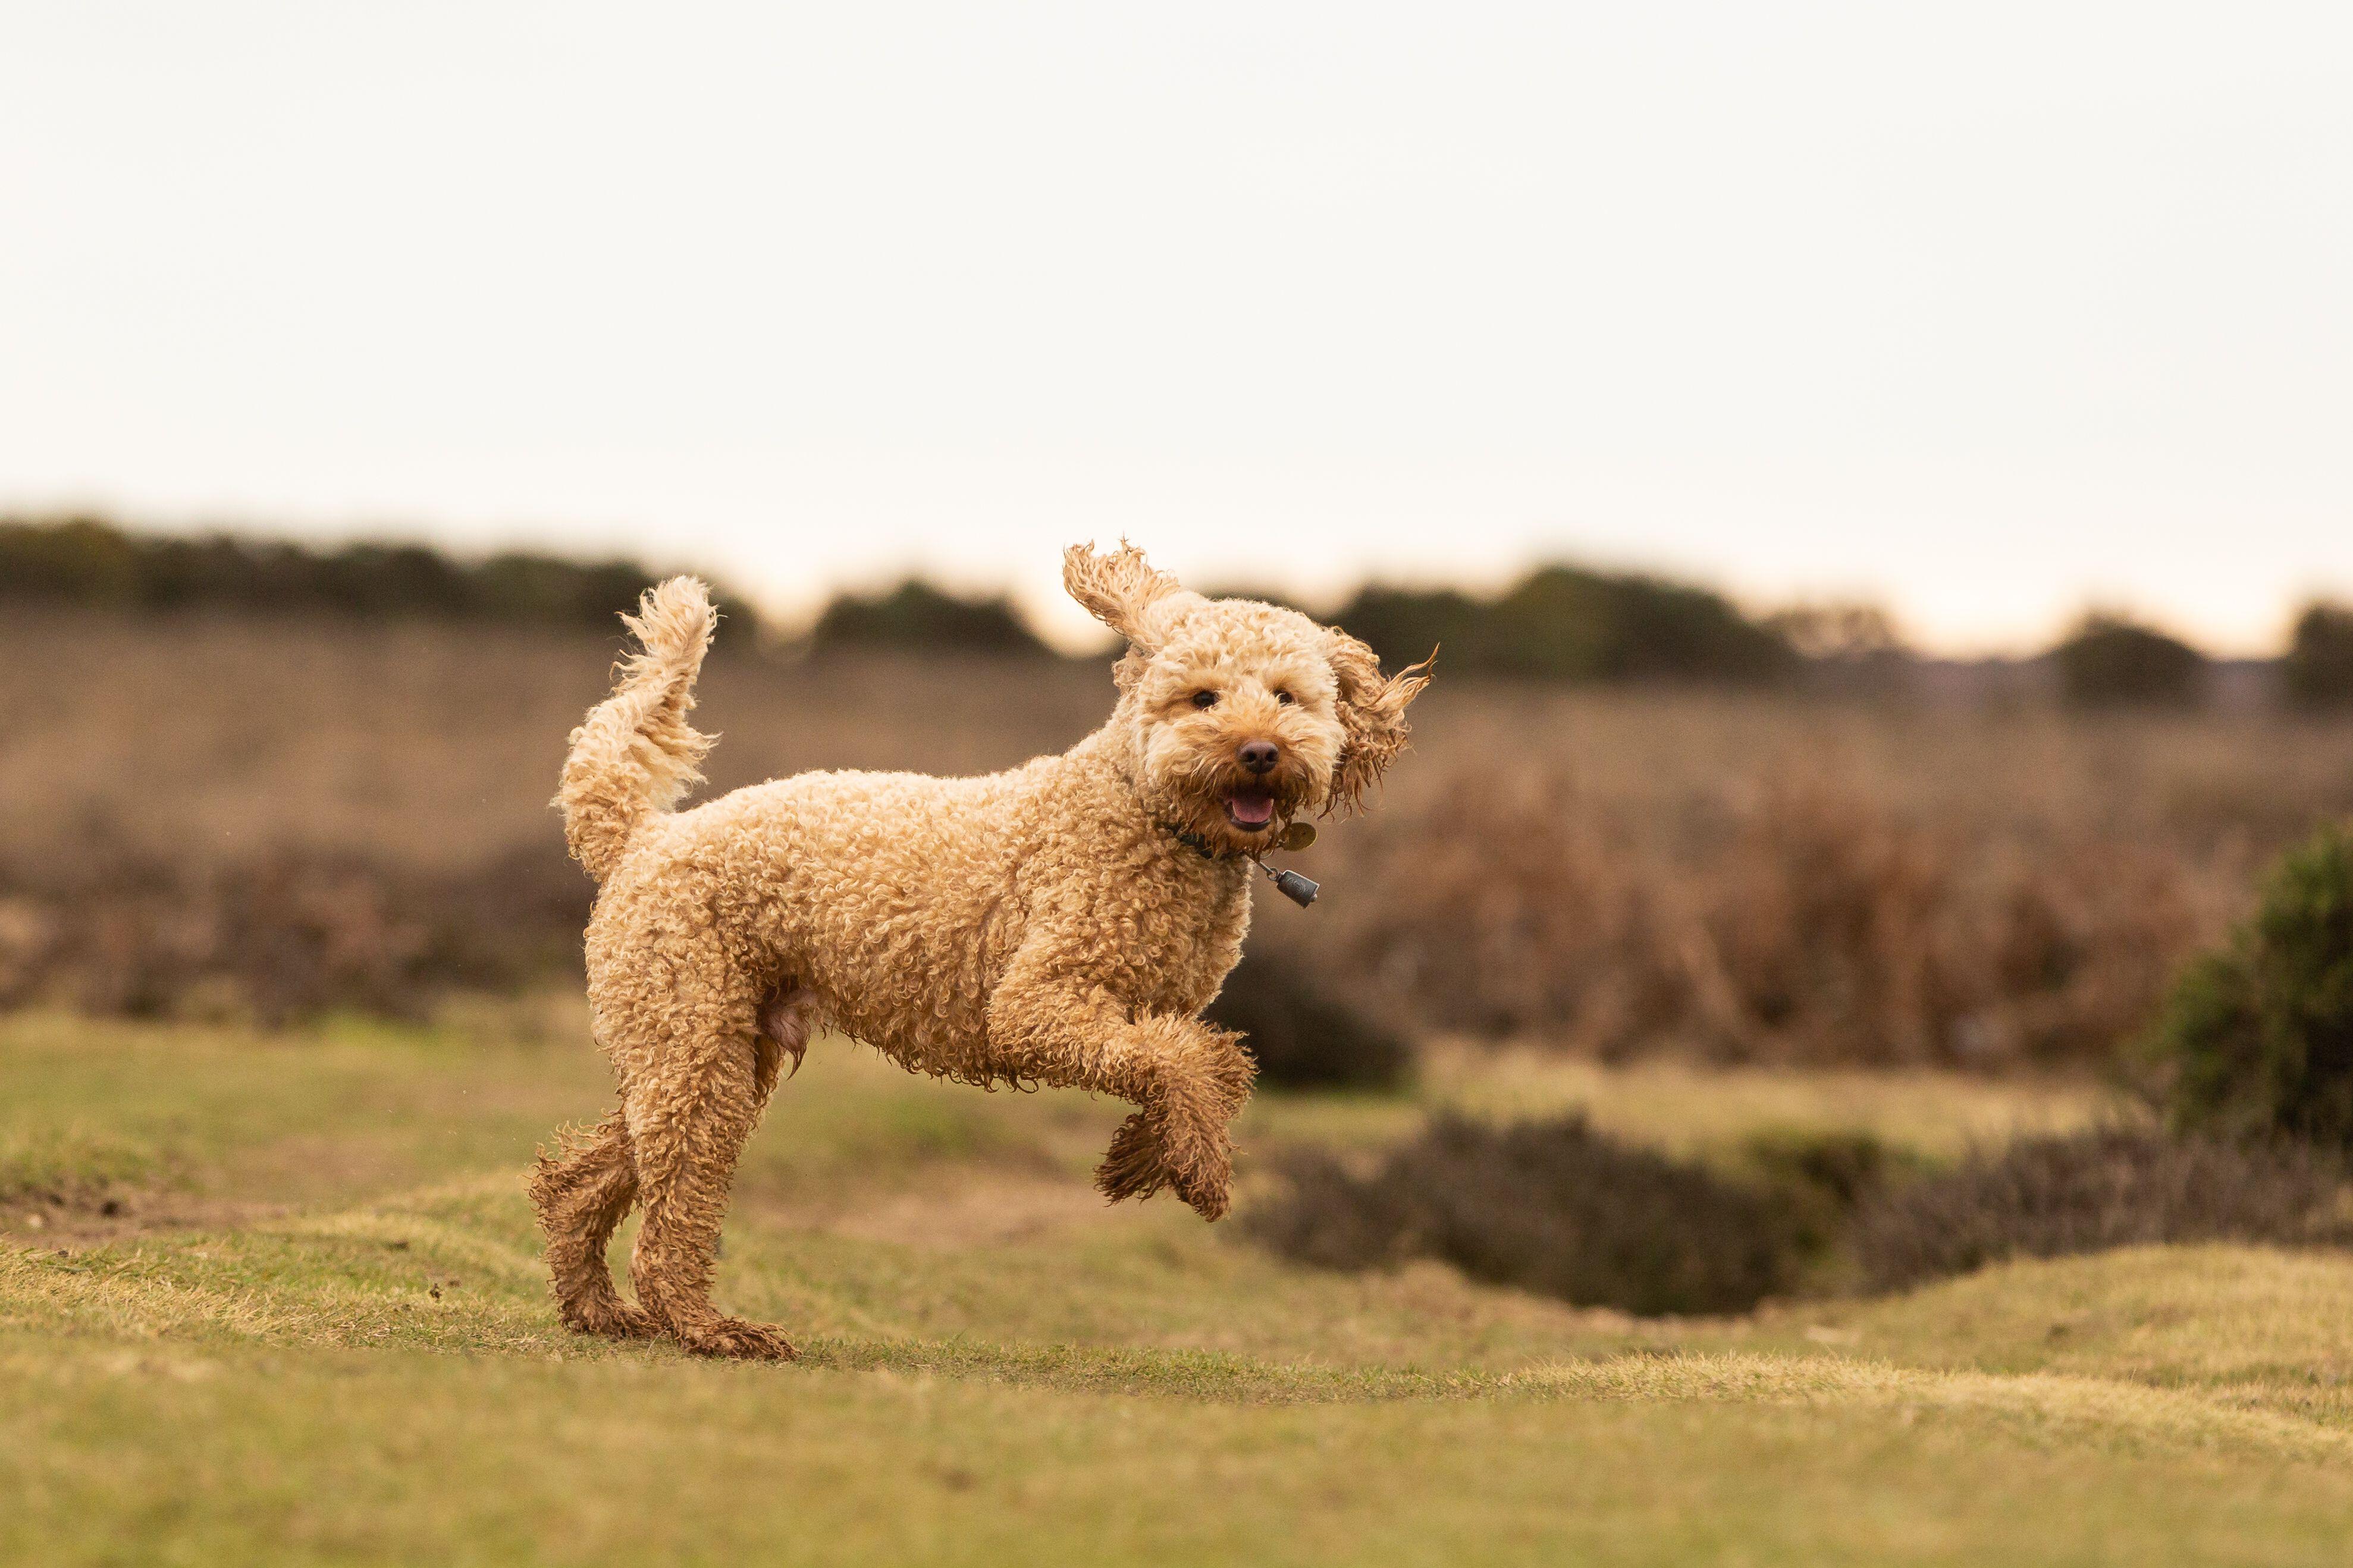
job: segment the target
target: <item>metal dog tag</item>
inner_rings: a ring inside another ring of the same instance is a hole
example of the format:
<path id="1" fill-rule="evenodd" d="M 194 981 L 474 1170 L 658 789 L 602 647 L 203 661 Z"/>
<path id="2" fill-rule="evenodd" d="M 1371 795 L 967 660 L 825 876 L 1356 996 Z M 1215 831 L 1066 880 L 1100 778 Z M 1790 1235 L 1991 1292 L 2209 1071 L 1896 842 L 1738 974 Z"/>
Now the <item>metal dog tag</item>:
<path id="1" fill-rule="evenodd" d="M 1287 826 L 1277 841 L 1276 847 L 1285 851 L 1300 851 L 1311 847 L 1318 837 L 1316 828 L 1311 824 L 1294 821 Z"/>

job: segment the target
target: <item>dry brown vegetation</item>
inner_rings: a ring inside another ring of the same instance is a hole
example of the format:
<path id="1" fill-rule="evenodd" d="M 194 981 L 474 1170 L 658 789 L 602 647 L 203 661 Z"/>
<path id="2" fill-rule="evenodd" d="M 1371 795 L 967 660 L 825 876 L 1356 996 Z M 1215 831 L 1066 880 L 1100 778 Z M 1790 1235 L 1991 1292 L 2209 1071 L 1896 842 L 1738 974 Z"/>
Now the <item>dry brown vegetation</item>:
<path id="1" fill-rule="evenodd" d="M 1715 1059 L 1944 1063 L 1979 1067 L 2097 1059 L 2146 1020 L 2174 963 L 2244 911 L 2253 869 L 2315 824 L 2353 810 L 2353 726 L 2249 711 L 2069 715 L 2038 705 L 1879 704 L 1666 689 L 1582 690 L 1442 679 L 1416 710 L 1419 742 L 1370 819 L 1335 828 L 1301 863 L 1328 891 L 1310 913 L 1269 900 L 1252 942 L 1287 952 L 1382 1018 L 1621 1056 L 1667 1047 Z M 343 1005 L 399 1011 L 451 986 L 504 984 L 565 959 L 588 895 L 544 807 L 566 731 L 603 689 L 618 640 L 541 630 L 30 613 L 19 618 L 19 672 L 0 697 L 0 999 L 53 995 L 104 1010 L 299 1013 Z M 799 665 L 739 655 L 710 667 L 700 717 L 725 737 L 712 762 L 713 789 L 816 766 L 986 771 L 1070 742 L 1100 721 L 1111 696 L 1106 668 L 1055 662 L 837 659 Z"/>
<path id="2" fill-rule="evenodd" d="M 1871 1192 L 1856 1215 L 1851 1239 L 1865 1287 L 1889 1292 L 2017 1257 L 2048 1258 L 2099 1252 L 2138 1245 L 2227 1240 L 2283 1246 L 2345 1246 L 2353 1235 L 2344 1210 L 2346 1174 L 2342 1160 L 2306 1145 L 2176 1139 L 2152 1129 L 2114 1126 L 2018 1141 L 2004 1149 L 1978 1151 L 1954 1169 Z"/>

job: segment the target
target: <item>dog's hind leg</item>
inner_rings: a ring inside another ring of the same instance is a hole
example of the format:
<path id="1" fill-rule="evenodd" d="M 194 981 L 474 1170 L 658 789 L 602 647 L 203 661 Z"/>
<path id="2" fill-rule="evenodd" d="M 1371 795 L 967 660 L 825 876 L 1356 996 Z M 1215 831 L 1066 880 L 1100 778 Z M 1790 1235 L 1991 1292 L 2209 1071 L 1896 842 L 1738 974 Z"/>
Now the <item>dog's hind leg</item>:
<path id="1" fill-rule="evenodd" d="M 562 1320 L 573 1330 L 611 1337 L 638 1337 L 656 1331 L 651 1317 L 618 1296 L 605 1255 L 612 1236 L 637 1199 L 638 1182 L 623 1114 L 617 1110 L 594 1130 L 564 1129 L 554 1150 L 542 1150 L 528 1187 L 546 1241 L 547 1258 Z"/>
<path id="2" fill-rule="evenodd" d="M 721 1314 L 709 1300 L 712 1277 L 729 1187 L 736 1163 L 774 1084 L 783 1051 L 760 1026 L 758 999 L 722 979 L 699 1005 L 678 1005 L 659 1021 L 667 1038 L 628 1088 L 625 1108 L 645 1212 L 632 1258 L 631 1275 L 639 1304 L 685 1347 L 699 1353 L 754 1359 L 794 1359 L 797 1353 L 775 1328 Z"/>

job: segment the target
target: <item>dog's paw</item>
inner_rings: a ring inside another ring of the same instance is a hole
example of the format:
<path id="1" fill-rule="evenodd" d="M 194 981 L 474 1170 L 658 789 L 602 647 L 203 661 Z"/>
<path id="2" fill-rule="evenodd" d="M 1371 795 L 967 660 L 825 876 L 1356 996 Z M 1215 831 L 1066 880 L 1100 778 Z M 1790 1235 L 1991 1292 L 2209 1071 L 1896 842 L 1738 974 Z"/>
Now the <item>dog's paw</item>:
<path id="1" fill-rule="evenodd" d="M 799 1353 L 776 1328 L 746 1320 L 732 1318 L 717 1318 L 674 1330 L 678 1342 L 691 1352 L 707 1356 L 745 1360 L 797 1361 Z"/>
<path id="2" fill-rule="evenodd" d="M 1113 1203 L 1128 1197 L 1145 1198 L 1171 1185 L 1187 1204 L 1212 1221 L 1227 1213 L 1231 1149 L 1227 1128 L 1214 1114 L 1201 1115 L 1202 1107 L 1179 1100 L 1158 1100 L 1127 1118 L 1115 1134 L 1106 1157 L 1094 1173 L 1098 1188 Z"/>
<path id="3" fill-rule="evenodd" d="M 576 1306 L 566 1305 L 560 1313 L 566 1326 L 575 1331 L 614 1339 L 653 1338 L 662 1331 L 654 1317 L 640 1306 L 616 1299 Z"/>
<path id="4" fill-rule="evenodd" d="M 1094 1173 L 1096 1185 L 1110 1202 L 1148 1197 L 1166 1184 L 1169 1176 L 1162 1162 L 1160 1142 L 1145 1113 L 1130 1114 L 1116 1131 L 1105 1157 Z"/>
<path id="5" fill-rule="evenodd" d="M 1228 1211 L 1229 1205 L 1228 1173 L 1220 1171 L 1195 1175 L 1177 1173 L 1171 1179 L 1178 1195 L 1205 1220 L 1213 1222 L 1222 1217 Z"/>
<path id="6" fill-rule="evenodd" d="M 1146 1117 L 1152 1127 L 1159 1170 L 1165 1181 L 1205 1219 L 1215 1220 L 1227 1213 L 1232 1154 L 1229 1131 L 1222 1116 L 1222 1107 L 1214 1100 L 1172 1097 Z"/>

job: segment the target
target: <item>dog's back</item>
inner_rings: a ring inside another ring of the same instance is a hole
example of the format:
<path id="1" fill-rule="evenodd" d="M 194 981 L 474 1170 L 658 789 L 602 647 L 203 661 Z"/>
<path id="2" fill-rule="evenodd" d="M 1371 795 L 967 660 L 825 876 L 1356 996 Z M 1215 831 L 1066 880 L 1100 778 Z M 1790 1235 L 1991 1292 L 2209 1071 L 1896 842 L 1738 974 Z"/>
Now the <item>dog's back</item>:
<path id="1" fill-rule="evenodd" d="M 1250 915 L 1241 867 L 1178 862 L 1145 851 L 1155 829 L 1085 747 L 994 775 L 946 779 L 912 773 L 817 772 L 746 787 L 691 810 L 646 821 L 612 870 L 588 932 L 591 997 L 653 961 L 644 939 L 649 923 L 707 919 L 706 934 L 770 992 L 807 991 L 824 1022 L 918 1070 L 987 1082 L 987 1002 L 1028 927 L 1034 887 L 1051 879 L 1071 915 L 1101 919 L 1103 980 L 1131 1007 L 1190 1011 L 1207 1004 L 1237 952 Z"/>

